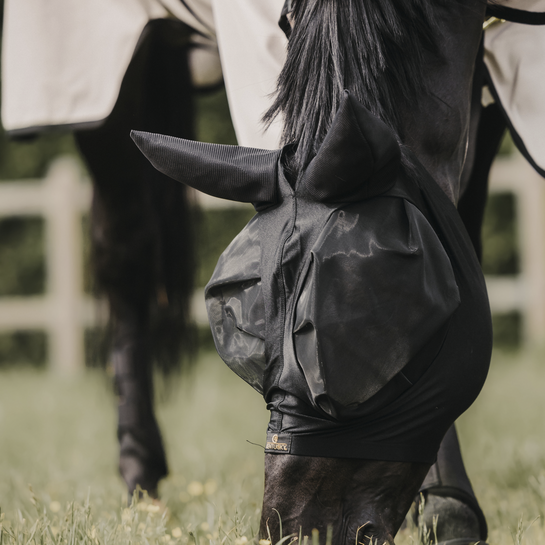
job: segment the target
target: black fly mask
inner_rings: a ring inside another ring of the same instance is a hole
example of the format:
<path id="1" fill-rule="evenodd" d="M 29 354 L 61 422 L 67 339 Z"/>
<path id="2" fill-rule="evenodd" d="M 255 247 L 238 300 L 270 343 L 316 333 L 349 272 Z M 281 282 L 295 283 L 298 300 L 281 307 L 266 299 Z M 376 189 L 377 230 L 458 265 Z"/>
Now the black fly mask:
<path id="1" fill-rule="evenodd" d="M 171 177 L 208 194 L 226 199 L 252 203 L 258 212 L 224 252 L 206 289 L 206 304 L 216 348 L 228 366 L 269 400 L 276 389 L 290 391 L 329 419 L 349 416 L 381 389 L 413 359 L 442 328 L 459 305 L 459 294 L 451 263 L 434 229 L 409 196 L 400 166 L 400 149 L 392 130 L 346 93 L 325 139 L 314 158 L 291 185 L 283 169 L 294 146 L 274 151 L 199 143 L 161 135 L 133 131 L 132 138 L 156 168 Z"/>

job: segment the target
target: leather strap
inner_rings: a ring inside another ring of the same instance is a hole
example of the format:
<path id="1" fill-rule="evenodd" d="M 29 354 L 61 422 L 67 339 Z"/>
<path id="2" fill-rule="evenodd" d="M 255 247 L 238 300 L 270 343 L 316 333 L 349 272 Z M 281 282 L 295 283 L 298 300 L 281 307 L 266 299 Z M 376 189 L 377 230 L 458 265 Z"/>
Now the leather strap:
<path id="1" fill-rule="evenodd" d="M 533 12 L 497 5 L 487 6 L 487 15 L 517 23 L 529 25 L 545 25 L 545 12 Z"/>
<path id="2" fill-rule="evenodd" d="M 289 40 L 291 33 L 291 26 L 288 19 L 288 15 L 293 9 L 292 0 L 285 0 L 285 1 L 278 24 L 281 29 L 284 33 L 287 39 Z"/>

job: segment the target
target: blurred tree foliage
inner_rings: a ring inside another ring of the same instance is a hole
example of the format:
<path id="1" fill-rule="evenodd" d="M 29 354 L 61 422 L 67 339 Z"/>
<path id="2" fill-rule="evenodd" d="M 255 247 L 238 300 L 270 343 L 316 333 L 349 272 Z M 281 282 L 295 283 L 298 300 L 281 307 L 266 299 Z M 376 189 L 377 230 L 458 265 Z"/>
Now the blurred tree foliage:
<path id="1" fill-rule="evenodd" d="M 512 193 L 498 193 L 490 196 L 485 216 L 482 233 L 484 243 L 483 248 L 483 269 L 485 274 L 496 275 L 519 274 L 519 253 L 517 244 L 516 201 Z"/>
<path id="2" fill-rule="evenodd" d="M 45 366 L 47 359 L 47 335 L 42 331 L 20 331 L 16 332 L 0 333 L 0 368 L 6 368 L 24 365 L 29 365 L 33 367 L 40 368 Z"/>
<path id="3" fill-rule="evenodd" d="M 7 181 L 40 178 L 44 177 L 51 162 L 56 156 L 69 154 L 77 156 L 77 149 L 72 135 L 58 132 L 54 132 L 24 139 L 11 140 L 6 137 L 2 129 L 0 135 L 0 182 Z"/>
<path id="4" fill-rule="evenodd" d="M 45 284 L 44 228 L 44 222 L 42 218 L 34 217 L 10 217 L 0 220 L 0 297 L 9 296 L 25 296 L 38 295 L 44 292 Z"/>
<path id="5" fill-rule="evenodd" d="M 498 155 L 503 156 L 509 155 L 514 152 L 516 148 L 510 133 L 506 131 L 503 138 L 498 151 Z"/>
<path id="6" fill-rule="evenodd" d="M 196 99 L 196 137 L 198 141 L 230 145 L 236 145 L 237 143 L 235 132 L 230 117 L 228 106 L 227 97 L 224 88 L 217 91 L 203 94 Z"/>

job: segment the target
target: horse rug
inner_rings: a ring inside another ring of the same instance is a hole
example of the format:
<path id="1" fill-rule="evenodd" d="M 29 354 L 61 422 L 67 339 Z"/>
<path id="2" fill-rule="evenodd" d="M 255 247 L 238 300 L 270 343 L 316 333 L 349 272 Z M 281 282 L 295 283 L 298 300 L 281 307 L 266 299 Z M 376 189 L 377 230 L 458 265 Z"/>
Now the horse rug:
<path id="1" fill-rule="evenodd" d="M 259 121 L 266 110 L 284 59 L 286 38 L 276 24 L 282 8 L 282 0 L 46 0 L 5 0 L 2 55 L 2 120 L 5 130 L 14 135 L 34 132 L 57 126 L 81 128 L 104 120 L 111 112 L 116 102 L 123 78 L 148 22 L 158 18 L 173 18 L 186 24 L 196 31 L 189 61 L 194 82 L 197 87 L 221 81 L 222 71 L 228 94 L 231 112 L 239 142 L 272 148 L 276 147 L 280 131 L 278 125 L 265 132 Z M 218 46 L 221 54 L 222 68 L 219 64 Z"/>
<path id="2" fill-rule="evenodd" d="M 5 129 L 12 134 L 32 132 L 53 126 L 82 126 L 104 120 L 114 107 L 124 75 L 147 23 L 154 18 L 174 17 L 197 31 L 196 40 L 199 46 L 195 48 L 191 64 L 193 77 L 197 85 L 205 85 L 221 77 L 217 49 L 219 45 L 224 76 L 233 120 L 240 144 L 272 149 L 278 146 L 280 129 L 277 123 L 265 132 L 259 120 L 269 106 L 269 98 L 284 60 L 286 40 L 277 23 L 283 4 L 282 0 L 119 0 L 88 0 L 75 2 L 71 0 L 5 0 L 2 60 L 2 121 Z M 494 98 L 503 110 L 517 145 L 539 173 L 545 175 L 545 112 L 542 98 L 545 94 L 545 31 L 544 27 L 505 22 L 488 27 L 485 33 L 485 61 L 489 76 L 489 86 Z M 505 0 L 499 5 L 533 12 L 545 12 L 545 0 Z"/>
<path id="3" fill-rule="evenodd" d="M 489 87 L 495 101 L 501 108 L 508 123 L 509 129 L 518 148 L 540 174 L 545 177 L 545 109 L 543 97 L 545 97 L 545 27 L 505 21 L 490 26 L 485 32 L 485 50 L 484 59 L 488 74 Z M 503 2 L 505 6 L 526 10 L 530 12 L 545 12 L 545 0 L 520 0 Z"/>

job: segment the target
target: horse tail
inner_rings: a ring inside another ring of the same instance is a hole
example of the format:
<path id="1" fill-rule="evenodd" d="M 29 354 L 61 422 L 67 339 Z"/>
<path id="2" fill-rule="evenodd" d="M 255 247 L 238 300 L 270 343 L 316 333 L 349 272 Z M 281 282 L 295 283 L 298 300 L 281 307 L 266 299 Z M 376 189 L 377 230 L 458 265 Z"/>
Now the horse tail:
<path id="1" fill-rule="evenodd" d="M 280 113 L 284 119 L 283 144 L 298 143 L 291 167 L 298 172 L 305 167 L 316 153 L 326 135 L 346 89 L 394 131 L 401 145 L 403 139 L 401 111 L 424 92 L 424 56 L 428 53 L 437 55 L 437 25 L 431 0 L 341 0 L 295 0 L 293 13 L 294 27 L 290 36 L 286 62 L 279 77 L 274 103 L 264 117 L 265 123 L 271 123 Z M 403 153 L 404 166 L 410 166 L 410 159 Z M 435 0 L 434 7 L 447 1 Z"/>
<path id="2" fill-rule="evenodd" d="M 110 321 L 104 344 L 120 344 L 139 341 L 146 346 L 142 360 L 146 368 L 153 362 L 154 367 L 167 374 L 192 361 L 196 346 L 195 326 L 191 323 L 190 310 L 196 264 L 194 253 L 194 224 L 197 213 L 185 186 L 159 173 L 143 157 L 129 137 L 130 130 L 135 128 L 187 138 L 194 138 L 194 100 L 187 59 L 190 31 L 179 21 L 159 19 L 148 23 L 134 57 L 125 76 L 115 108 L 103 125 L 95 129 L 77 132 L 76 137 L 94 178 L 93 227 L 93 262 L 97 292 L 105 294 L 110 304 Z M 97 355 L 101 361 L 107 358 L 105 345 Z"/>
<path id="3" fill-rule="evenodd" d="M 155 257 L 155 289 L 150 302 L 150 345 L 154 366 L 163 373 L 168 374 L 193 361 L 196 350 L 196 328 L 190 316 L 196 266 L 195 249 L 195 224 L 198 218 L 198 212 L 192 202 L 191 195 L 186 186 L 164 176 L 149 168 L 146 173 L 149 177 L 155 215 L 156 242 Z M 145 89 L 144 114 L 147 118 L 144 125 L 148 130 L 191 139 L 195 137 L 194 95 L 187 58 L 189 33 L 185 34 L 181 24 L 174 21 L 161 21 L 157 32 L 153 33 L 144 81 Z"/>
<path id="4" fill-rule="evenodd" d="M 160 246 L 157 250 L 156 279 L 155 291 L 151 303 L 150 328 L 152 358 L 157 369 L 167 375 L 193 360 L 196 349 L 196 327 L 191 318 L 190 312 L 196 266 L 194 241 L 196 217 L 199 213 L 192 204 L 188 189 L 181 184 L 169 179 L 153 185 L 159 233 L 157 239 Z"/>

